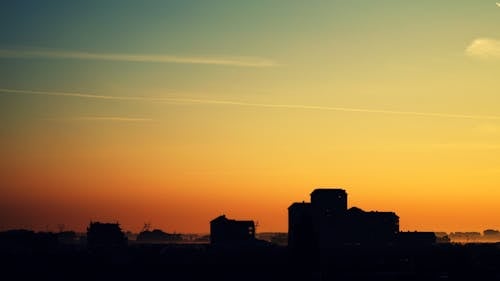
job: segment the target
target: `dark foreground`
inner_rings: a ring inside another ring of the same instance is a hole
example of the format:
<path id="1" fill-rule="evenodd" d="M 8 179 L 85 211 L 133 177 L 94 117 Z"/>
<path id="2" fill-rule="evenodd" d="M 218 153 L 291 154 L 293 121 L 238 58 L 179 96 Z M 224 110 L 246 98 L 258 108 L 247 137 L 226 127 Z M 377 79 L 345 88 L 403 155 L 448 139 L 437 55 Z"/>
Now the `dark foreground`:
<path id="1" fill-rule="evenodd" d="M 292 253 L 286 247 L 270 245 L 249 246 L 216 247 L 206 244 L 133 244 L 123 247 L 108 247 L 92 249 L 76 244 L 33 245 L 28 246 L 12 245 L 3 245 L 0 252 L 2 276 L 12 276 L 4 280 L 195 280 L 500 280 L 500 244 L 470 244 L 466 245 L 444 244 L 421 247 L 361 247 L 357 246 L 345 247 L 323 253 Z"/>

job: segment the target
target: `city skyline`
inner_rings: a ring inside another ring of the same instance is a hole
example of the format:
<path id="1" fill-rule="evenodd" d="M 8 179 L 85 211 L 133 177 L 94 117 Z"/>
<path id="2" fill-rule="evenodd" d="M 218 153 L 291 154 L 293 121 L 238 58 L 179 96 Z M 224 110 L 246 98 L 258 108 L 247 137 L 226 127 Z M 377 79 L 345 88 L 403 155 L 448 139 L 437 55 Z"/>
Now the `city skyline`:
<path id="1" fill-rule="evenodd" d="M 56 229 L 59 223 L 80 232 L 89 221 L 119 221 L 125 230 L 139 231 L 145 221 L 169 232 L 208 233 L 208 221 L 221 215 L 259 221 L 258 232 L 286 232 L 289 202 L 302 202 L 313 188 L 334 187 L 348 190 L 350 206 L 363 206 L 365 210 L 395 211 L 400 217 L 401 231 L 479 231 L 499 228 L 500 138 L 499 85 L 500 61 L 500 9 L 495 1 L 383 1 L 371 2 L 343 1 L 211 2 L 192 3 L 177 1 L 136 3 L 131 1 L 68 3 L 62 1 L 3 3 L 0 15 L 0 49 L 0 191 L 0 228 Z"/>

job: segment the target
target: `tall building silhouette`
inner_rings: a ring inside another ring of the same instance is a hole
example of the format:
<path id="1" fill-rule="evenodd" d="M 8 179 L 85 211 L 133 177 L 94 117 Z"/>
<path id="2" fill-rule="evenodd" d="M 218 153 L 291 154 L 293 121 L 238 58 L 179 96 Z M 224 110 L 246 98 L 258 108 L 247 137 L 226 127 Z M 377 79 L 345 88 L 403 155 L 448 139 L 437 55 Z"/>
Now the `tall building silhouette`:
<path id="1" fill-rule="evenodd" d="M 348 208 L 346 191 L 342 189 L 326 188 L 316 189 L 310 194 L 311 198 L 311 203 L 302 202 L 300 203 L 294 203 L 288 208 L 289 214 L 289 248 L 296 250 L 305 250 L 325 249 L 332 248 L 344 245 L 358 245 L 381 244 L 394 242 L 399 232 L 399 217 L 393 212 L 382 212 L 374 211 L 366 212 L 359 208 L 355 207 Z"/>
<path id="2" fill-rule="evenodd" d="M 313 249 L 317 247 L 317 235 L 315 235 L 313 221 L 313 215 L 311 203 L 303 202 L 299 203 L 295 202 L 288 209 L 289 218 L 288 237 L 288 247 L 292 249 L 305 251 L 306 250 Z"/>
<path id="3" fill-rule="evenodd" d="M 330 189 L 323 188 L 319 189 L 315 189 L 310 195 L 311 199 L 311 204 L 326 214 L 341 213 L 347 211 L 347 194 L 345 190 L 341 189 Z"/>

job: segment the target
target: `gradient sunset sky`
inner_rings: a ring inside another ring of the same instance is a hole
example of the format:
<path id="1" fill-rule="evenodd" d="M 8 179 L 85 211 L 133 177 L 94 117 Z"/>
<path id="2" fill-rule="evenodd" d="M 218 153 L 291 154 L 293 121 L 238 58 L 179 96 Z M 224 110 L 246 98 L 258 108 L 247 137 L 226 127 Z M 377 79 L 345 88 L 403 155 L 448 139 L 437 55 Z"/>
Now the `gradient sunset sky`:
<path id="1" fill-rule="evenodd" d="M 253 219 L 259 222 L 258 231 L 287 231 L 287 208 L 293 201 L 309 201 L 309 194 L 316 187 L 342 187 L 349 193 L 349 204 L 366 210 L 395 211 L 400 217 L 401 230 L 479 231 L 500 226 L 500 7 L 494 1 L 472 0 L 438 1 L 342 1 L 2 1 L 0 14 L 0 229 L 25 228 L 56 231 L 59 223 L 70 229 L 83 231 L 90 220 L 119 221 L 125 230 L 139 231 L 145 221 L 168 232 L 209 232 L 209 220 L 221 214 L 238 219 Z"/>

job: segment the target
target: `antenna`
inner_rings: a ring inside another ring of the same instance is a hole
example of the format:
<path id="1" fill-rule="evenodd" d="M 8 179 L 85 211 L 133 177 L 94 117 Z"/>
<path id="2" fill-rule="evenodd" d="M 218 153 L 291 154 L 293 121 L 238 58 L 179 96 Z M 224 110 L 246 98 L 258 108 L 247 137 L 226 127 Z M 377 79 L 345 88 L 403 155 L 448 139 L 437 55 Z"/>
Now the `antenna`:
<path id="1" fill-rule="evenodd" d="M 148 231 L 150 231 L 151 227 L 151 222 L 145 222 L 142 230 L 143 232 Z"/>
<path id="2" fill-rule="evenodd" d="M 65 224 L 61 223 L 59 224 L 57 224 L 58 231 L 61 233 L 64 232 L 65 228 Z"/>

